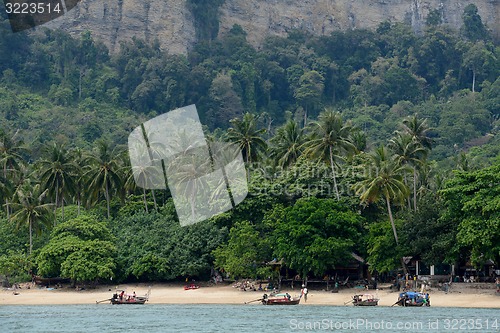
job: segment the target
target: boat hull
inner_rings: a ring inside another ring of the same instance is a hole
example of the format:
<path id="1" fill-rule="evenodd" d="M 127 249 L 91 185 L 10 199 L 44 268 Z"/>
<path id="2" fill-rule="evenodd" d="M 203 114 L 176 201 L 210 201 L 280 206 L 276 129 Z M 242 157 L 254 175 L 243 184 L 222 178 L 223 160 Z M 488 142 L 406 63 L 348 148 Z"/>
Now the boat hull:
<path id="1" fill-rule="evenodd" d="M 368 301 L 354 302 L 353 305 L 356 306 L 377 306 L 378 304 L 378 300 L 373 300 L 375 301 Z"/>
<path id="2" fill-rule="evenodd" d="M 111 304 L 121 305 L 122 304 L 146 304 L 144 303 L 148 300 L 146 299 L 131 299 L 127 300 L 123 299 L 124 300 L 116 299 L 111 299 Z"/>
<path id="3" fill-rule="evenodd" d="M 352 297 L 353 301 L 352 302 L 354 306 L 377 306 L 378 304 L 379 299 L 373 295 L 371 294 L 357 294 L 359 295 L 355 295 Z"/>
<path id="4" fill-rule="evenodd" d="M 284 293 L 282 294 L 274 294 L 269 296 L 265 293 L 262 299 L 262 304 L 267 305 L 295 305 L 299 304 L 301 298 L 297 297 L 291 297 L 288 293 Z"/>
<path id="5" fill-rule="evenodd" d="M 290 300 L 282 299 L 278 299 L 272 300 L 274 299 L 267 299 L 269 300 L 264 300 L 261 302 L 265 305 L 298 305 L 300 301 L 300 299 L 294 299 Z"/>

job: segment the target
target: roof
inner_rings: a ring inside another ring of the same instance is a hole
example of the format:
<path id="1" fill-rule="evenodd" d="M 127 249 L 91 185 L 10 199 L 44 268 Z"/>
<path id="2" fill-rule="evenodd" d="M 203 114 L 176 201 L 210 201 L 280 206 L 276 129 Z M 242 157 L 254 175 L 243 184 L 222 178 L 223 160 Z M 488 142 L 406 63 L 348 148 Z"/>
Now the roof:
<path id="1" fill-rule="evenodd" d="M 363 258 L 353 252 L 352 251 L 351 255 L 353 258 L 362 263 L 366 262 L 365 261 Z"/>

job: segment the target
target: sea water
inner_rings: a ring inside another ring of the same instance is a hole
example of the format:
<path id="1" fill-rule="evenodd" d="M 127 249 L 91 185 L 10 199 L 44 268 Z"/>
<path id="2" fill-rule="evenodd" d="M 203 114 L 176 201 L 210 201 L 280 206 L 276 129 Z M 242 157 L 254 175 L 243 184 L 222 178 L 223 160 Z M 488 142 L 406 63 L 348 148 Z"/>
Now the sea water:
<path id="1" fill-rule="evenodd" d="M 230 332 L 247 333 L 284 332 L 454 332 L 500 332 L 500 309 L 493 309 L 418 307 L 397 307 L 307 306 L 302 305 L 292 306 L 265 306 L 257 304 L 239 305 L 161 305 L 154 304 L 136 305 L 125 305 L 94 304 L 90 305 L 16 306 L 0 306 L 0 332 L 46 333 L 59 332 L 185 332 Z"/>

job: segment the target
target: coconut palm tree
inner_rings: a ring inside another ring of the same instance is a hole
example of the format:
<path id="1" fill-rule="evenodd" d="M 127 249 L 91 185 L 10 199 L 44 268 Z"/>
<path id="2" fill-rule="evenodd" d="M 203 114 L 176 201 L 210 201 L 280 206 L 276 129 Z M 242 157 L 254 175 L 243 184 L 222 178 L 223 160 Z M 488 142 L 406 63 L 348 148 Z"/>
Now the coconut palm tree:
<path id="1" fill-rule="evenodd" d="M 417 168 L 423 163 L 427 154 L 427 150 L 420 144 L 414 140 L 412 136 L 408 133 L 396 132 L 394 137 L 389 141 L 389 146 L 392 150 L 396 156 L 396 159 L 399 164 L 403 166 L 413 166 L 413 185 L 414 193 L 416 193 L 417 183 L 417 176 L 416 172 Z M 406 175 L 405 173 L 404 178 L 405 185 L 408 185 Z M 410 207 L 410 200 L 408 196 L 408 204 Z"/>
<path id="2" fill-rule="evenodd" d="M 370 203 L 378 201 L 380 199 L 384 199 L 386 203 L 389 217 L 394 234 L 396 244 L 399 244 L 398 237 L 393 218 L 391 207 L 391 202 L 398 203 L 409 195 L 409 187 L 404 183 L 403 178 L 404 173 L 408 170 L 406 166 L 400 164 L 397 159 L 397 156 L 389 156 L 387 149 L 382 146 L 369 156 L 371 164 L 369 166 L 371 173 L 368 178 L 359 182 L 355 186 L 356 194 L 359 195 L 362 203 Z"/>
<path id="3" fill-rule="evenodd" d="M 43 203 L 44 199 L 48 195 L 48 190 L 44 190 L 39 184 L 33 184 L 28 180 L 18 187 L 15 193 L 15 197 L 18 201 L 11 204 L 14 211 L 12 218 L 18 228 L 22 225 L 28 225 L 29 229 L 29 253 L 32 254 L 32 245 L 33 231 L 39 233 L 42 229 L 43 226 L 50 227 L 52 217 L 51 208 L 52 204 Z"/>
<path id="4" fill-rule="evenodd" d="M 296 162 L 298 158 L 302 153 L 304 149 L 303 145 L 305 141 L 304 131 L 294 120 L 290 120 L 286 123 L 277 129 L 275 135 L 271 140 L 270 157 L 274 159 L 279 166 L 283 168 L 291 165 Z"/>
<path id="5" fill-rule="evenodd" d="M 169 180 L 169 185 L 173 191 L 177 192 L 179 196 L 185 199 L 187 203 L 181 203 L 178 208 L 176 202 L 176 209 L 178 209 L 178 213 L 183 212 L 185 216 L 188 204 L 190 209 L 189 223 L 197 221 L 198 216 L 195 207 L 206 202 L 199 200 L 206 200 L 205 197 L 198 197 L 199 193 L 204 193 L 207 188 L 211 187 L 216 188 L 215 184 L 210 184 L 208 179 L 204 176 L 211 171 L 212 165 L 210 158 L 203 157 L 203 154 L 196 154 L 188 152 L 187 153 L 178 155 L 168 166 L 168 171 L 172 176 Z"/>
<path id="6" fill-rule="evenodd" d="M 107 203 L 107 215 L 110 219 L 110 206 L 111 194 L 121 190 L 122 181 L 119 172 L 120 168 L 119 161 L 119 154 L 109 148 L 109 145 L 103 141 L 97 141 L 97 150 L 87 158 L 87 166 L 88 170 L 82 175 L 87 182 L 87 186 L 89 193 L 89 200 L 90 202 L 99 200 L 100 194 L 103 193 Z"/>
<path id="7" fill-rule="evenodd" d="M 256 161 L 259 157 L 260 153 L 265 151 L 267 147 L 266 142 L 262 136 L 267 131 L 264 129 L 257 129 L 257 117 L 250 113 L 246 113 L 241 120 L 236 118 L 230 121 L 232 127 L 228 129 L 226 137 L 229 141 L 238 145 L 242 152 L 247 165 L 252 162 Z"/>
<path id="8" fill-rule="evenodd" d="M 48 190 L 48 194 L 55 199 L 54 214 L 58 206 L 61 206 L 62 210 L 62 218 L 64 221 L 64 209 L 65 197 L 74 192 L 76 181 L 77 183 L 77 167 L 73 160 L 73 158 L 64 146 L 55 143 L 51 145 L 46 146 L 44 150 L 46 154 L 45 158 L 39 161 L 39 170 L 42 187 Z M 56 219 L 54 219 L 55 224 Z"/>
<path id="9" fill-rule="evenodd" d="M 148 214 L 149 211 L 146 197 L 146 192 L 147 184 L 152 182 L 151 179 L 162 179 L 164 178 L 162 170 L 160 170 L 155 166 L 151 165 L 147 166 L 138 165 L 140 166 L 131 166 L 127 163 L 122 169 L 122 173 L 124 181 L 124 186 L 125 190 L 129 193 L 135 192 L 138 186 L 142 188 L 144 205 L 145 205 L 145 210 Z M 156 201 L 154 191 L 155 190 L 151 189 L 154 201 L 155 210 L 158 210 Z"/>
<path id="10" fill-rule="evenodd" d="M 386 205 L 389 218 L 394 235 L 396 245 L 399 245 L 399 240 L 392 213 L 391 204 L 403 202 L 409 194 L 409 187 L 404 183 L 403 178 L 404 173 L 408 171 L 408 167 L 400 164 L 397 159 L 397 156 L 389 156 L 387 149 L 382 146 L 369 155 L 369 165 L 367 165 L 370 171 L 370 175 L 366 179 L 361 181 L 354 185 L 357 195 L 359 195 L 362 203 L 371 203 L 379 201 L 381 199 L 385 200 Z M 407 271 L 405 265 L 402 259 L 403 268 Z"/>
<path id="11" fill-rule="evenodd" d="M 80 209 L 82 202 L 85 182 L 84 179 L 84 172 L 86 168 L 85 162 L 86 160 L 86 156 L 84 152 L 79 148 L 74 148 L 70 153 L 71 156 L 75 165 L 74 173 L 75 180 L 73 185 L 73 189 L 72 193 L 74 197 L 73 196 L 73 200 L 76 201 L 78 209 L 77 212 L 78 216 L 80 213 Z"/>
<path id="12" fill-rule="evenodd" d="M 431 150 L 433 145 L 434 141 L 433 139 L 429 137 L 429 133 L 432 129 L 427 125 L 427 119 L 421 119 L 415 114 L 414 116 L 410 116 L 403 120 L 403 130 L 407 133 L 411 135 L 414 140 L 423 146 L 426 150 Z"/>
<path id="13" fill-rule="evenodd" d="M 410 135 L 413 141 L 418 145 L 424 148 L 425 154 L 421 154 L 421 160 L 425 160 L 427 156 L 427 152 L 432 149 L 433 140 L 429 137 L 429 133 L 431 129 L 427 124 L 427 120 L 419 118 L 416 114 L 413 116 L 407 117 L 403 122 L 403 131 Z M 417 211 L 417 188 L 416 184 L 417 174 L 417 167 L 419 164 L 412 163 L 413 169 L 414 184 L 413 191 L 413 198 L 414 210 Z"/>
<path id="14" fill-rule="evenodd" d="M 12 136 L 2 130 L 0 130 L 0 164 L 2 171 L 3 178 L 8 180 L 12 183 L 22 166 L 24 160 L 23 155 L 27 154 L 28 150 L 23 146 L 23 142 L 18 137 L 19 131 L 16 131 Z M 7 218 L 10 219 L 9 195 L 5 195 L 5 203 Z"/>
<path id="15" fill-rule="evenodd" d="M 317 121 L 313 122 L 309 125 L 310 139 L 304 143 L 304 155 L 327 161 L 330 165 L 334 184 L 334 189 L 338 200 L 340 198 L 337 184 L 335 166 L 339 167 L 337 161 L 342 160 L 344 155 L 355 152 L 356 148 L 350 140 L 350 133 L 354 129 L 350 121 L 344 122 L 340 113 L 327 108 L 325 111 L 320 114 Z"/>

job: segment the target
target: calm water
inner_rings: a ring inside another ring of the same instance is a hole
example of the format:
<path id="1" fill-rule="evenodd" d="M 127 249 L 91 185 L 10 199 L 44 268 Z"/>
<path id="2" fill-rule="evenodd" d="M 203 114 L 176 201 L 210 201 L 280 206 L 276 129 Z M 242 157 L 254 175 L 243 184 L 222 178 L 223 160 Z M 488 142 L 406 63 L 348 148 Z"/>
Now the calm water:
<path id="1" fill-rule="evenodd" d="M 367 308 L 326 306 L 287 306 L 279 307 L 256 305 L 162 305 L 148 304 L 141 306 L 114 306 L 106 304 L 94 305 L 46 306 L 0 306 L 0 332 L 25 332 L 29 333 L 48 332 L 222 332 L 255 332 L 259 333 L 272 332 L 448 332 L 456 331 L 465 332 L 500 332 L 500 309 L 417 308 L 381 307 Z"/>

